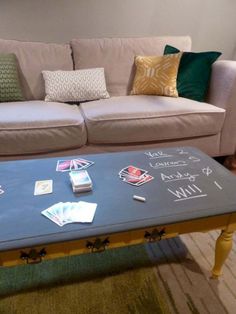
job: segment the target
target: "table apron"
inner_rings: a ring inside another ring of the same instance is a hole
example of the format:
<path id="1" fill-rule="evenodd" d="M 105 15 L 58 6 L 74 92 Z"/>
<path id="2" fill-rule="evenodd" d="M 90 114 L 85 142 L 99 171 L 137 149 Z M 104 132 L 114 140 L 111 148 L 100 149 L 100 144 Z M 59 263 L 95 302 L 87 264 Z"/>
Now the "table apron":
<path id="1" fill-rule="evenodd" d="M 174 237 L 182 234 L 194 232 L 205 232 L 216 229 L 233 231 L 236 230 L 236 213 L 228 214 L 192 220 L 178 223 L 156 226 L 130 231 L 111 234 L 106 234 L 101 236 L 77 240 L 49 244 L 0 252 L 0 266 L 11 266 L 23 264 L 26 262 L 21 259 L 22 252 L 25 253 L 32 251 L 39 252 L 43 249 L 45 249 L 46 253 L 42 260 L 47 259 L 59 258 L 64 256 L 81 254 L 93 252 L 99 252 L 105 249 L 140 244 L 149 241 L 151 242 Z M 38 262 L 36 258 L 34 262 Z"/>

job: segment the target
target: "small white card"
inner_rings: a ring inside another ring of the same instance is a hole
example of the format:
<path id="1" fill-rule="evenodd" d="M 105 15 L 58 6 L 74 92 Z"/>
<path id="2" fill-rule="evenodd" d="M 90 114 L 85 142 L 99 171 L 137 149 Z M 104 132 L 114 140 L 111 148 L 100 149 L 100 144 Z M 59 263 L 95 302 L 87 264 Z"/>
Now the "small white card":
<path id="1" fill-rule="evenodd" d="M 53 180 L 43 180 L 41 181 L 37 181 L 35 182 L 34 195 L 41 195 L 48 194 L 52 193 L 53 189 Z"/>

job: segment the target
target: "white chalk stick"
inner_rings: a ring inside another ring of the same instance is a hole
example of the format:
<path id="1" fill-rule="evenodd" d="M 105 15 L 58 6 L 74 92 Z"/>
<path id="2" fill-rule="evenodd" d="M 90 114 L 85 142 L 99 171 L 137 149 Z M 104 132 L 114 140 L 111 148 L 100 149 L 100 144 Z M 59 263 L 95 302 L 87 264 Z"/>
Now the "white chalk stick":
<path id="1" fill-rule="evenodd" d="M 139 196 L 135 195 L 133 195 L 133 199 L 136 200 L 143 202 L 147 201 L 146 200 L 146 198 L 144 197 Z"/>

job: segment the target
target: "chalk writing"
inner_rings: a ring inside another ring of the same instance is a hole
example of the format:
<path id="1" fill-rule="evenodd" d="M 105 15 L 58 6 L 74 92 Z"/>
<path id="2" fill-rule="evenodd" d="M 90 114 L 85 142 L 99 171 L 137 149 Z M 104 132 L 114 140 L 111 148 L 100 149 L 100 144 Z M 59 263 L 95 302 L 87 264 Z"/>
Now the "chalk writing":
<path id="1" fill-rule="evenodd" d="M 0 195 L 4 193 L 4 191 L 1 186 L 0 184 Z"/>
<path id="2" fill-rule="evenodd" d="M 155 168 L 153 169 L 158 169 L 171 167 L 186 166 L 188 165 L 185 161 L 181 160 L 177 161 L 171 161 L 157 162 L 153 163 L 151 162 L 149 163 L 150 167 Z"/>
<path id="3" fill-rule="evenodd" d="M 211 170 L 209 166 L 207 167 L 202 169 L 202 173 L 206 175 L 207 176 L 209 176 L 212 172 L 212 168 Z"/>
<path id="4" fill-rule="evenodd" d="M 176 150 L 180 155 L 184 154 L 188 154 L 188 152 L 187 152 L 182 149 L 178 149 Z"/>
<path id="5" fill-rule="evenodd" d="M 200 175 L 198 174 L 191 174 L 188 172 L 182 173 L 179 171 L 175 172 L 177 173 L 171 174 L 166 175 L 168 174 L 161 173 L 161 177 L 162 181 L 167 182 L 177 181 L 180 180 L 184 180 L 186 179 L 190 181 L 195 181 L 196 177 Z"/>
<path id="6" fill-rule="evenodd" d="M 163 158 L 173 157 L 174 156 L 161 152 L 163 151 L 159 151 L 155 152 L 147 152 L 143 153 L 146 154 L 150 159 Z"/>
<path id="7" fill-rule="evenodd" d="M 220 187 L 220 184 L 218 182 L 214 181 L 214 183 L 221 191 L 223 189 L 221 185 Z"/>
<path id="8" fill-rule="evenodd" d="M 175 202 L 178 201 L 186 200 L 190 199 L 203 197 L 207 196 L 207 194 L 203 194 L 202 190 L 196 185 L 195 184 L 191 184 L 186 187 L 180 187 L 176 190 L 174 190 L 174 191 L 168 188 L 168 191 L 176 197 Z"/>
<path id="9" fill-rule="evenodd" d="M 200 160 L 200 159 L 194 156 L 190 156 L 188 159 L 194 162 L 199 162 Z"/>

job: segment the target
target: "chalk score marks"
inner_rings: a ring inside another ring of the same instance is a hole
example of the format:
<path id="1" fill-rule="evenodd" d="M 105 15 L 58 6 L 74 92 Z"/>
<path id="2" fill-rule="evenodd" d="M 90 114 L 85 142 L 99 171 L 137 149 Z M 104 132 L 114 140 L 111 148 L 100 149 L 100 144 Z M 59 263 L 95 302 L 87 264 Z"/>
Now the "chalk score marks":
<path id="1" fill-rule="evenodd" d="M 181 155 L 185 155 L 190 154 L 188 152 L 183 150 L 184 149 L 176 149 L 177 152 Z"/>
<path id="2" fill-rule="evenodd" d="M 214 183 L 217 187 L 218 189 L 223 190 L 223 187 L 216 181 L 214 181 Z"/>
<path id="3" fill-rule="evenodd" d="M 201 161 L 200 158 L 194 156 L 190 156 L 188 159 L 193 162 L 200 162 Z"/>
<path id="4" fill-rule="evenodd" d="M 212 169 L 208 166 L 204 168 L 202 168 L 202 173 L 206 175 L 206 176 L 210 176 L 208 175 L 212 174 L 213 170 L 212 172 Z"/>
<path id="5" fill-rule="evenodd" d="M 180 171 L 175 172 L 177 173 L 172 174 L 168 174 L 160 173 L 162 181 L 165 182 L 170 182 L 182 180 L 188 180 L 193 182 L 195 181 L 197 176 L 199 176 L 199 174 L 191 174 L 188 172 L 181 173 Z"/>
<path id="6" fill-rule="evenodd" d="M 184 187 L 179 187 L 178 189 L 174 190 L 169 188 L 167 189 L 170 193 L 176 197 L 176 199 L 174 199 L 175 202 L 180 201 L 188 200 L 190 199 L 206 197 L 208 195 L 204 193 L 203 192 L 197 185 L 193 184 L 190 184 Z"/>

